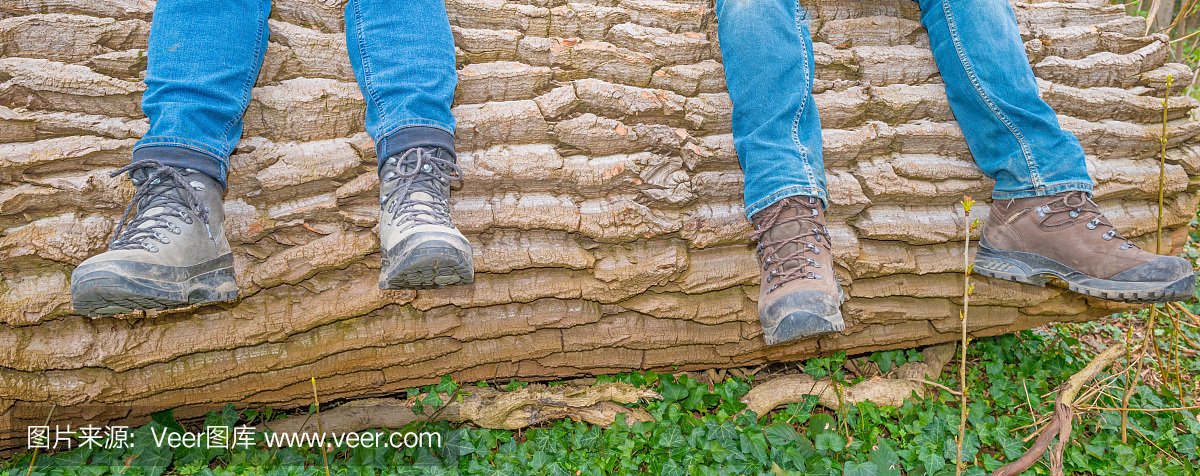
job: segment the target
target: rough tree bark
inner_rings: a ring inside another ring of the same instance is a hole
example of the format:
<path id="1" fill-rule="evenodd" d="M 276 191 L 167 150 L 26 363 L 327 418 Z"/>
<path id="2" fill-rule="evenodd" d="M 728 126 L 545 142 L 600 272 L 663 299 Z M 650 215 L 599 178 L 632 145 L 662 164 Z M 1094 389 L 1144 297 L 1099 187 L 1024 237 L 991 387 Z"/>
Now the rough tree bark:
<path id="1" fill-rule="evenodd" d="M 68 293 L 70 268 L 102 249 L 133 190 L 126 180 L 108 178 L 148 126 L 139 109 L 145 42 L 154 3 L 149 0 L 18 0 L 0 9 L 0 421 L 21 405 L 58 405 L 57 416 L 82 403 L 150 407 L 221 402 L 282 407 L 308 403 L 314 375 L 326 400 L 380 395 L 452 375 L 458 380 L 555 378 L 639 369 L 732 367 L 825 354 L 911 347 L 956 340 L 962 265 L 953 242 L 962 225 L 955 205 L 965 193 L 986 198 L 993 184 L 974 166 L 947 103 L 914 2 L 899 0 L 802 0 L 814 18 L 817 102 L 822 115 L 832 205 L 829 214 L 839 275 L 851 298 L 844 307 L 848 328 L 843 333 L 766 348 L 755 313 L 757 267 L 741 205 L 741 179 L 730 135 L 730 114 L 711 3 L 705 0 L 447 1 L 461 70 L 455 110 L 464 187 L 454 194 L 453 215 L 476 249 L 476 285 L 420 292 L 379 292 L 375 152 L 361 124 L 365 108 L 347 61 L 339 1 L 276 0 L 267 56 L 246 117 L 246 135 L 232 159 L 226 226 L 235 250 L 241 300 L 180 311 L 91 319 L 71 313 Z M 1145 248 L 1153 249 L 1159 134 L 1167 74 L 1175 77 L 1168 108 L 1166 250 L 1179 250 L 1197 203 L 1192 177 L 1200 172 L 1200 124 L 1187 118 L 1198 102 L 1179 94 L 1193 74 L 1185 65 L 1168 63 L 1166 36 L 1141 37 L 1145 23 L 1104 0 L 1015 3 L 1031 63 L 1045 98 L 1081 141 L 1097 184 L 1096 199 L 1116 225 Z M 977 336 L 1006 333 L 1051 321 L 1084 320 L 1122 308 L 1051 287 L 1038 288 L 977 278 L 970 331 Z"/>

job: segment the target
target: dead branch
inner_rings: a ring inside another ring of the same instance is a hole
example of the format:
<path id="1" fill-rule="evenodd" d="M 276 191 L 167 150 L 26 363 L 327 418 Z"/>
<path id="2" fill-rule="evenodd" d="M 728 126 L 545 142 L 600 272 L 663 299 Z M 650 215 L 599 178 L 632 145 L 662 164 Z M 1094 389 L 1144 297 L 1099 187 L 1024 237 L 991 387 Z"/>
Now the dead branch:
<path id="1" fill-rule="evenodd" d="M 900 406 L 914 393 L 924 395 L 925 386 L 917 380 L 936 380 L 940 375 L 944 366 L 952 357 L 957 344 L 948 343 L 929 347 L 922 351 L 926 361 L 906 363 L 897 369 L 897 378 L 877 379 L 869 380 L 844 388 L 840 397 L 829 379 L 817 380 L 805 374 L 786 375 L 772 379 L 753 388 L 740 400 L 748 405 L 744 411 L 753 411 L 759 416 L 763 416 L 775 408 L 789 404 L 802 402 L 810 395 L 817 395 L 819 405 L 836 410 L 843 404 L 853 404 L 869 400 L 881 406 Z"/>
<path id="2" fill-rule="evenodd" d="M 367 399 L 350 402 L 321 412 L 321 426 L 326 433 L 356 432 L 374 428 L 399 428 L 416 421 L 444 421 L 473 424 L 483 428 L 504 429 L 517 429 L 543 422 L 569 418 L 607 427 L 611 425 L 619 413 L 626 413 L 626 423 L 654 420 L 645 410 L 625 408 L 622 403 L 633 403 L 643 399 L 660 399 L 659 395 L 651 390 L 622 383 L 611 383 L 588 387 L 532 385 L 509 392 L 500 391 L 493 388 L 469 388 L 470 393 L 458 400 L 453 394 L 437 394 L 447 404 L 435 409 L 429 409 L 430 415 L 417 415 L 412 412 L 413 403 L 408 400 L 389 398 Z M 259 426 L 258 430 L 270 429 L 276 432 L 317 432 L 317 419 L 307 414 L 269 422 Z"/>
<path id="3" fill-rule="evenodd" d="M 1055 400 L 1055 407 L 1050 422 L 1042 430 L 1036 442 L 1026 453 L 1016 460 L 996 470 L 991 476 L 1011 476 L 1020 474 L 1028 469 L 1043 455 L 1053 439 L 1057 436 L 1059 440 L 1051 457 L 1051 474 L 1055 476 L 1063 476 L 1062 455 L 1071 432 L 1074 408 L 1074 401 L 1080 389 L 1104 369 L 1128 353 L 1124 345 L 1114 345 L 1097 356 L 1083 369 L 1070 377 L 1067 381 L 1056 389 L 1059 393 Z"/>

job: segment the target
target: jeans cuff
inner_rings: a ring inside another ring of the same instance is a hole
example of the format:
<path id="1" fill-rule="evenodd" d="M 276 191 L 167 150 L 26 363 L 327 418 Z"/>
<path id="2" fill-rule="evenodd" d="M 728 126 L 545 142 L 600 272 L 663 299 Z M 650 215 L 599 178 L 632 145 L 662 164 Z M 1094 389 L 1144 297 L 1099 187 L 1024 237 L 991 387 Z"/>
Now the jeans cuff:
<path id="1" fill-rule="evenodd" d="M 149 144 L 136 147 L 132 153 L 132 163 L 141 160 L 154 160 L 166 165 L 178 168 L 190 168 L 210 176 L 220 183 L 223 188 L 227 188 L 226 177 L 227 168 L 224 162 L 208 153 L 195 150 L 182 145 L 162 145 Z"/>
<path id="2" fill-rule="evenodd" d="M 746 206 L 746 217 L 752 221 L 754 215 L 773 204 L 785 198 L 796 196 L 808 196 L 820 199 L 823 209 L 828 208 L 828 198 L 825 190 L 809 187 L 794 186 L 773 193 L 764 198 Z"/>
<path id="3" fill-rule="evenodd" d="M 1040 187 L 1015 191 L 1001 191 L 993 190 L 992 197 L 994 200 L 1023 198 L 1054 195 L 1060 193 L 1070 191 L 1086 191 L 1091 195 L 1093 191 L 1093 184 L 1086 182 L 1069 182 L 1051 185 L 1044 185 Z"/>
<path id="4" fill-rule="evenodd" d="M 377 140 L 376 149 L 379 168 L 385 162 L 388 157 L 401 154 L 405 151 L 414 147 L 438 147 L 444 149 L 456 158 L 454 147 L 454 135 L 446 130 L 435 127 L 419 125 L 412 125 L 399 128 Z"/>

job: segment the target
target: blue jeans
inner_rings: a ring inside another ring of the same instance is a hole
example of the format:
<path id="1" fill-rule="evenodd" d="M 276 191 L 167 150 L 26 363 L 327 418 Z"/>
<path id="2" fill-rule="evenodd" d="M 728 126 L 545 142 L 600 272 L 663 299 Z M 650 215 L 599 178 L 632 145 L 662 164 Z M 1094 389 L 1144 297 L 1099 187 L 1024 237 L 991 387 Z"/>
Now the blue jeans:
<path id="1" fill-rule="evenodd" d="M 197 169 L 224 183 L 228 172 L 228 158 L 242 135 L 242 119 L 263 59 L 268 38 L 269 0 L 160 0 L 155 7 L 149 40 L 146 86 L 141 108 L 149 119 L 149 131 L 135 146 L 132 160 L 153 159 L 168 165 Z M 457 81 L 453 40 L 444 4 L 441 0 L 409 0 L 400 5 L 379 0 L 350 0 L 345 11 L 346 36 L 351 63 L 366 104 L 365 128 L 376 141 L 380 161 L 414 146 L 438 146 L 453 152 L 454 120 L 450 108 Z"/>
<path id="2" fill-rule="evenodd" d="M 1053 110 L 1038 95 L 1038 89 L 1021 40 L 1013 10 L 1007 0 L 918 0 L 922 11 L 921 22 L 929 33 L 931 48 L 944 82 L 949 102 L 976 163 L 985 174 L 996 180 L 992 198 L 1001 199 L 1048 195 L 1071 190 L 1093 190 L 1081 146 L 1074 136 L 1062 129 Z M 717 0 L 718 30 L 728 88 L 733 105 L 732 127 L 735 145 L 745 177 L 745 210 L 748 218 L 780 199 L 795 195 L 816 196 L 827 204 L 820 125 L 812 94 L 814 61 L 807 16 L 796 0 Z"/>

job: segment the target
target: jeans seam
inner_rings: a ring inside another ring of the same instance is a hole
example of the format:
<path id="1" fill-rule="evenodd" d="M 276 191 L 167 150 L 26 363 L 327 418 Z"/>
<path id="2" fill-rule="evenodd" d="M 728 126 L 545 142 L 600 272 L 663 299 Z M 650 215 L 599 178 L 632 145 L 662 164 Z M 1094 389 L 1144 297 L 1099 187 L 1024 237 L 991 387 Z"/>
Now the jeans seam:
<path id="1" fill-rule="evenodd" d="M 361 11 L 361 4 L 359 0 L 349 0 L 353 3 L 354 15 L 355 40 L 358 45 L 359 62 L 362 65 L 363 87 L 366 90 L 364 96 L 368 100 L 373 104 L 375 109 L 382 118 L 383 112 L 382 104 L 376 96 L 372 78 L 373 74 L 373 69 L 369 60 L 366 46 L 365 33 L 362 24 L 363 15 Z M 385 143 L 387 134 L 382 134 L 381 143 Z"/>
<path id="2" fill-rule="evenodd" d="M 800 190 L 812 191 L 815 198 L 825 200 L 825 191 L 815 187 L 803 186 L 796 185 L 784 188 L 771 193 L 761 199 L 746 207 L 747 215 L 752 215 L 749 211 L 759 207 L 762 204 L 768 202 L 773 203 L 783 198 L 776 198 L 786 194 L 791 194 L 783 197 L 795 195 L 800 195 L 790 193 Z"/>
<path id="3" fill-rule="evenodd" d="M 1035 162 L 1032 157 L 1029 146 L 1022 133 L 996 105 L 989 95 L 984 90 L 966 54 L 956 27 L 955 19 L 950 7 L 950 0 L 942 0 L 943 10 L 946 17 L 947 25 L 958 57 L 972 86 L 991 112 L 1008 128 L 1020 145 L 1023 157 L 1030 172 L 1030 179 L 1035 187 L 1041 187 L 1041 179 Z"/>
<path id="4" fill-rule="evenodd" d="M 162 135 L 155 135 L 153 136 L 146 136 L 139 140 L 134 146 L 134 150 L 149 146 L 162 145 L 182 145 L 195 150 L 201 151 L 216 158 L 221 159 L 220 148 L 214 147 L 199 141 L 180 136 Z"/>
<path id="5" fill-rule="evenodd" d="M 203 153 L 212 157 L 220 163 L 224 169 L 227 165 L 227 160 L 198 145 L 188 143 L 185 138 L 184 141 L 178 142 L 157 141 L 142 143 L 135 146 L 134 150 L 151 146 L 168 146 L 179 147 Z M 165 139 L 184 139 L 167 136 L 156 136 Z"/>
<path id="6" fill-rule="evenodd" d="M 414 119 L 413 121 L 418 121 L 410 123 L 406 121 L 401 121 L 401 123 L 387 130 L 381 134 L 381 137 L 386 137 L 401 129 L 409 127 L 430 127 L 442 130 L 453 135 L 453 132 L 449 130 L 443 125 L 436 121 L 425 119 Z M 425 122 L 419 122 L 421 121 L 427 121 Z"/>
<path id="7" fill-rule="evenodd" d="M 1085 182 L 1079 182 L 1074 181 L 1070 182 L 1065 182 L 1054 184 L 1045 184 L 1031 188 L 1009 191 L 1001 191 L 997 193 L 1010 193 L 1031 192 L 1042 191 L 1065 186 L 1082 186 L 1091 189 L 1093 188 L 1092 184 Z"/>
<path id="8" fill-rule="evenodd" d="M 1014 191 L 993 191 L 992 198 L 997 199 L 1022 198 L 1032 196 L 1048 195 L 1053 194 L 1076 190 L 1088 192 L 1089 194 L 1093 193 L 1093 188 L 1091 184 L 1083 182 L 1072 181 L 1026 189 Z M 1049 192 L 1044 194 L 1041 192 Z"/>
<path id="9" fill-rule="evenodd" d="M 808 60 L 809 54 L 803 38 L 804 34 L 801 15 L 802 7 L 799 0 L 795 1 L 795 26 L 797 33 L 800 37 L 803 50 L 800 55 L 804 70 L 804 83 L 801 95 L 801 103 L 793 120 L 791 130 L 791 137 L 797 149 L 806 176 L 810 184 L 816 184 L 815 174 L 808 160 L 808 150 L 801 145 L 798 135 L 798 128 L 801 117 L 807 105 L 807 100 L 812 88 L 810 81 L 812 76 L 815 72 L 811 70 Z"/>
<path id="10" fill-rule="evenodd" d="M 263 41 L 257 43 L 254 52 L 254 57 L 259 58 L 258 67 L 252 68 L 252 73 L 243 81 L 242 90 L 244 95 L 241 102 L 243 105 L 243 112 L 248 105 L 252 95 L 253 86 L 261 69 L 264 52 L 264 48 L 267 41 L 264 37 Z M 223 126 L 221 139 L 232 142 L 225 144 L 226 148 L 232 149 L 231 145 L 235 146 L 240 137 L 234 138 L 229 137 L 230 130 L 234 125 L 243 120 L 243 114 L 238 114 L 233 117 Z M 267 27 L 266 15 L 261 12 L 262 5 L 261 2 L 257 5 L 260 10 L 256 18 L 262 19 L 258 23 L 258 27 L 255 37 L 256 40 L 263 37 L 263 29 Z"/>

